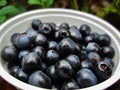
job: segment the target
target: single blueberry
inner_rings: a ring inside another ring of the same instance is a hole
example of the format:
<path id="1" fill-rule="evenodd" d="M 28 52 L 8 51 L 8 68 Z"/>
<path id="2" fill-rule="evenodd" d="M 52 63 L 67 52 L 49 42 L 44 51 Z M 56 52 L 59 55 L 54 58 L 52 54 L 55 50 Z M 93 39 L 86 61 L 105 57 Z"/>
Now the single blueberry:
<path id="1" fill-rule="evenodd" d="M 19 52 L 15 47 L 11 46 L 7 46 L 3 48 L 1 52 L 1 58 L 6 61 L 10 63 L 17 62 L 18 62 L 18 56 Z"/>
<path id="2" fill-rule="evenodd" d="M 52 87 L 51 79 L 44 73 L 40 71 L 36 71 L 32 73 L 29 77 L 28 83 L 35 86 L 48 89 L 51 89 Z"/>
<path id="3" fill-rule="evenodd" d="M 31 25 L 33 29 L 38 30 L 39 26 L 43 25 L 42 24 L 42 22 L 41 21 L 37 19 L 38 20 L 33 20 Z"/>
<path id="4" fill-rule="evenodd" d="M 73 69 L 70 63 L 66 60 L 60 60 L 60 61 L 56 63 L 55 70 L 56 68 L 56 74 L 57 74 L 59 78 L 63 79 L 67 79 L 71 77 L 73 73 Z"/>
<path id="5" fill-rule="evenodd" d="M 84 69 L 80 69 L 77 73 L 77 80 L 79 83 L 81 87 L 82 88 L 89 87 L 97 84 L 97 78 L 91 70 L 86 68 L 82 68 Z"/>
<path id="6" fill-rule="evenodd" d="M 59 54 L 54 50 L 48 50 L 48 52 L 47 52 L 45 57 L 45 61 L 47 65 L 52 65 L 56 63 L 59 59 Z"/>

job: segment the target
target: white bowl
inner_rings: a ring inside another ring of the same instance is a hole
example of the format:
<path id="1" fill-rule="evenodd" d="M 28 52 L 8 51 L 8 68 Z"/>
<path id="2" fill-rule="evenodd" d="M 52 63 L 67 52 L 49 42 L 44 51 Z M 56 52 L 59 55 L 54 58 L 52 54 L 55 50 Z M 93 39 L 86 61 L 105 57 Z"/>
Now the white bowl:
<path id="1" fill-rule="evenodd" d="M 54 22 L 58 24 L 58 25 L 62 23 L 62 22 L 66 22 L 70 24 L 71 25 L 75 25 L 79 27 L 82 24 L 88 24 L 91 28 L 93 32 L 95 32 L 93 31 L 103 34 L 101 33 L 106 33 L 111 37 L 112 41 L 111 45 L 112 45 L 115 50 L 115 56 L 113 59 L 113 60 L 115 64 L 114 70 L 112 75 L 110 78 L 103 82 L 94 86 L 93 86 L 86 88 L 80 90 L 99 90 L 104 89 L 108 87 L 114 83 L 119 79 L 120 75 L 120 34 L 117 30 L 116 28 L 115 28 L 111 25 L 105 21 L 97 17 L 83 12 L 71 10 L 61 9 L 41 9 L 43 10 L 38 10 L 30 11 L 14 17 L 6 22 L 0 26 L 0 53 L 2 49 L 2 48 L 7 45 L 10 44 L 10 38 L 13 33 L 18 32 L 24 32 L 29 26 L 30 28 L 31 22 L 35 19 L 39 19 L 43 21 L 44 22 Z M 2 78 L 16 87 L 20 89 L 27 90 L 38 90 L 42 89 L 45 90 L 42 88 L 36 87 L 25 83 L 15 78 L 8 73 L 7 65 L 0 57 L 0 74 Z"/>

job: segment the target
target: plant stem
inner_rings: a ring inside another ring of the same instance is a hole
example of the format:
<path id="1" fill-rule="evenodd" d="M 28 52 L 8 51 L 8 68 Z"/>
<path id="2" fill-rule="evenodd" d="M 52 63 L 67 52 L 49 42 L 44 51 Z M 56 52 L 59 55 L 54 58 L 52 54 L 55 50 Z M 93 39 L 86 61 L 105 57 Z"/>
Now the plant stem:
<path id="1" fill-rule="evenodd" d="M 79 8 L 77 2 L 77 0 L 73 0 L 74 5 L 74 9 L 78 10 Z"/>

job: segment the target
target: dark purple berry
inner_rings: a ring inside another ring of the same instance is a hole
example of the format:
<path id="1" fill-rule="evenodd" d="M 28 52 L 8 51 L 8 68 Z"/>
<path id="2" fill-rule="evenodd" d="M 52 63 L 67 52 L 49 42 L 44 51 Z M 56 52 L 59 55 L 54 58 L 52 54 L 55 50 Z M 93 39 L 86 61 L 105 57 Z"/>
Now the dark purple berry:
<path id="1" fill-rule="evenodd" d="M 54 50 L 48 50 L 48 52 L 46 54 L 45 59 L 45 63 L 48 65 L 52 65 L 56 63 L 59 59 L 59 54 Z"/>
<path id="2" fill-rule="evenodd" d="M 22 59 L 22 68 L 24 72 L 29 73 L 34 71 L 35 70 L 41 69 L 41 65 L 42 65 L 41 59 L 38 55 L 38 54 L 34 52 L 30 52 L 29 54 L 25 55 Z"/>
<path id="3" fill-rule="evenodd" d="M 82 40 L 83 39 L 81 34 L 77 28 L 72 27 L 72 28 L 69 29 L 70 37 L 76 42 L 81 42 Z"/>
<path id="4" fill-rule="evenodd" d="M 3 48 L 1 52 L 1 58 L 6 61 L 10 63 L 17 62 L 18 62 L 18 54 L 19 52 L 15 47 L 11 46 L 7 46 Z"/>
<path id="5" fill-rule="evenodd" d="M 52 87 L 51 79 L 44 73 L 40 71 L 35 71 L 35 72 L 31 74 L 29 78 L 28 83 L 35 86 L 48 89 L 51 89 Z"/>
<path id="6" fill-rule="evenodd" d="M 86 24 L 84 24 L 80 26 L 79 30 L 83 37 L 84 37 L 90 34 L 91 30 L 91 28 Z"/>
<path id="7" fill-rule="evenodd" d="M 48 44 L 48 49 L 57 50 L 57 47 L 58 43 L 54 41 L 50 41 Z"/>
<path id="8" fill-rule="evenodd" d="M 97 78 L 94 74 L 90 69 L 84 68 L 85 69 L 80 69 L 77 73 L 77 80 L 79 83 L 81 87 L 82 88 L 89 87 L 97 84 Z"/>
<path id="9" fill-rule="evenodd" d="M 109 46 L 111 42 L 111 40 L 109 36 L 110 35 L 104 34 L 100 35 L 99 34 L 98 40 L 98 44 L 101 46 Z"/>
<path id="10" fill-rule="evenodd" d="M 38 34 L 35 39 L 35 43 L 34 41 L 35 45 L 39 46 L 39 45 L 43 46 L 47 43 L 47 39 L 44 35 L 40 34 Z"/>
<path id="11" fill-rule="evenodd" d="M 71 64 L 72 68 L 76 69 L 80 67 L 80 61 L 78 56 L 73 54 L 70 54 L 70 55 L 66 57 L 66 60 Z"/>
<path id="12" fill-rule="evenodd" d="M 62 23 L 59 27 L 59 29 L 67 29 L 65 30 L 69 29 L 69 27 L 68 23 Z"/>
<path id="13" fill-rule="evenodd" d="M 53 35 L 54 31 L 55 30 L 51 28 L 53 27 L 49 24 L 47 23 L 45 23 L 40 26 L 39 27 L 38 32 L 46 36 L 47 37 L 51 35 Z"/>
<path id="14" fill-rule="evenodd" d="M 73 69 L 70 63 L 66 60 L 61 60 L 56 64 L 55 68 L 56 70 L 56 74 L 57 74 L 59 78 L 63 79 L 67 79 L 71 77 L 73 73 Z"/>
<path id="15" fill-rule="evenodd" d="M 80 85 L 77 83 L 79 82 L 77 82 L 73 79 L 69 79 L 71 80 L 68 80 L 64 82 L 62 87 L 61 90 L 71 90 L 80 89 Z"/>
<path id="16" fill-rule="evenodd" d="M 33 29 L 38 30 L 39 26 L 43 25 L 41 24 L 43 23 L 39 20 L 33 20 L 31 25 Z"/>
<path id="17" fill-rule="evenodd" d="M 112 48 L 114 47 L 108 46 L 104 47 L 103 47 L 100 53 L 101 57 L 106 57 L 113 58 L 115 55 L 115 50 Z"/>

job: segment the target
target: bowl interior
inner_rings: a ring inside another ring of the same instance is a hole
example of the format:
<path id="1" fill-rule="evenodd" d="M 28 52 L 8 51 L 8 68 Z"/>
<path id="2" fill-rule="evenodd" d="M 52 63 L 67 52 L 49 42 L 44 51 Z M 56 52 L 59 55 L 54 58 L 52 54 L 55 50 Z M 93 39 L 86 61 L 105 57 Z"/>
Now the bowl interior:
<path id="1" fill-rule="evenodd" d="M 83 15 L 82 14 L 78 16 L 79 15 L 74 15 L 70 13 L 64 13 L 66 12 L 60 13 L 62 12 L 55 13 L 51 12 L 47 11 L 49 12 L 37 13 L 35 13 L 23 16 L 19 18 L 15 19 L 13 19 L 15 20 L 10 22 L 12 23 L 9 23 L 1 30 L 0 35 L 0 51 L 3 50 L 1 49 L 7 45 L 8 45 L 12 44 L 10 42 L 10 38 L 13 33 L 21 32 L 25 32 L 27 29 L 31 27 L 31 22 L 35 19 L 39 19 L 43 22 L 53 22 L 57 24 L 58 25 L 59 25 L 64 22 L 66 22 L 70 25 L 75 25 L 79 27 L 83 24 L 88 24 L 91 28 L 92 32 L 97 32 L 101 34 L 106 33 L 110 36 L 112 41 L 111 46 L 115 49 L 115 53 L 116 53 L 114 58 L 113 59 L 113 60 L 115 64 L 114 70 L 113 72 L 113 76 L 116 72 L 117 74 L 117 68 L 120 63 L 120 54 L 118 45 L 115 35 L 116 33 L 110 28 L 108 27 L 110 26 L 106 26 L 93 18 L 93 20 L 90 18 Z M 0 62 L 3 68 L 7 71 L 8 71 L 7 68 L 7 64 L 3 61 L 2 61 L 0 57 Z"/>

